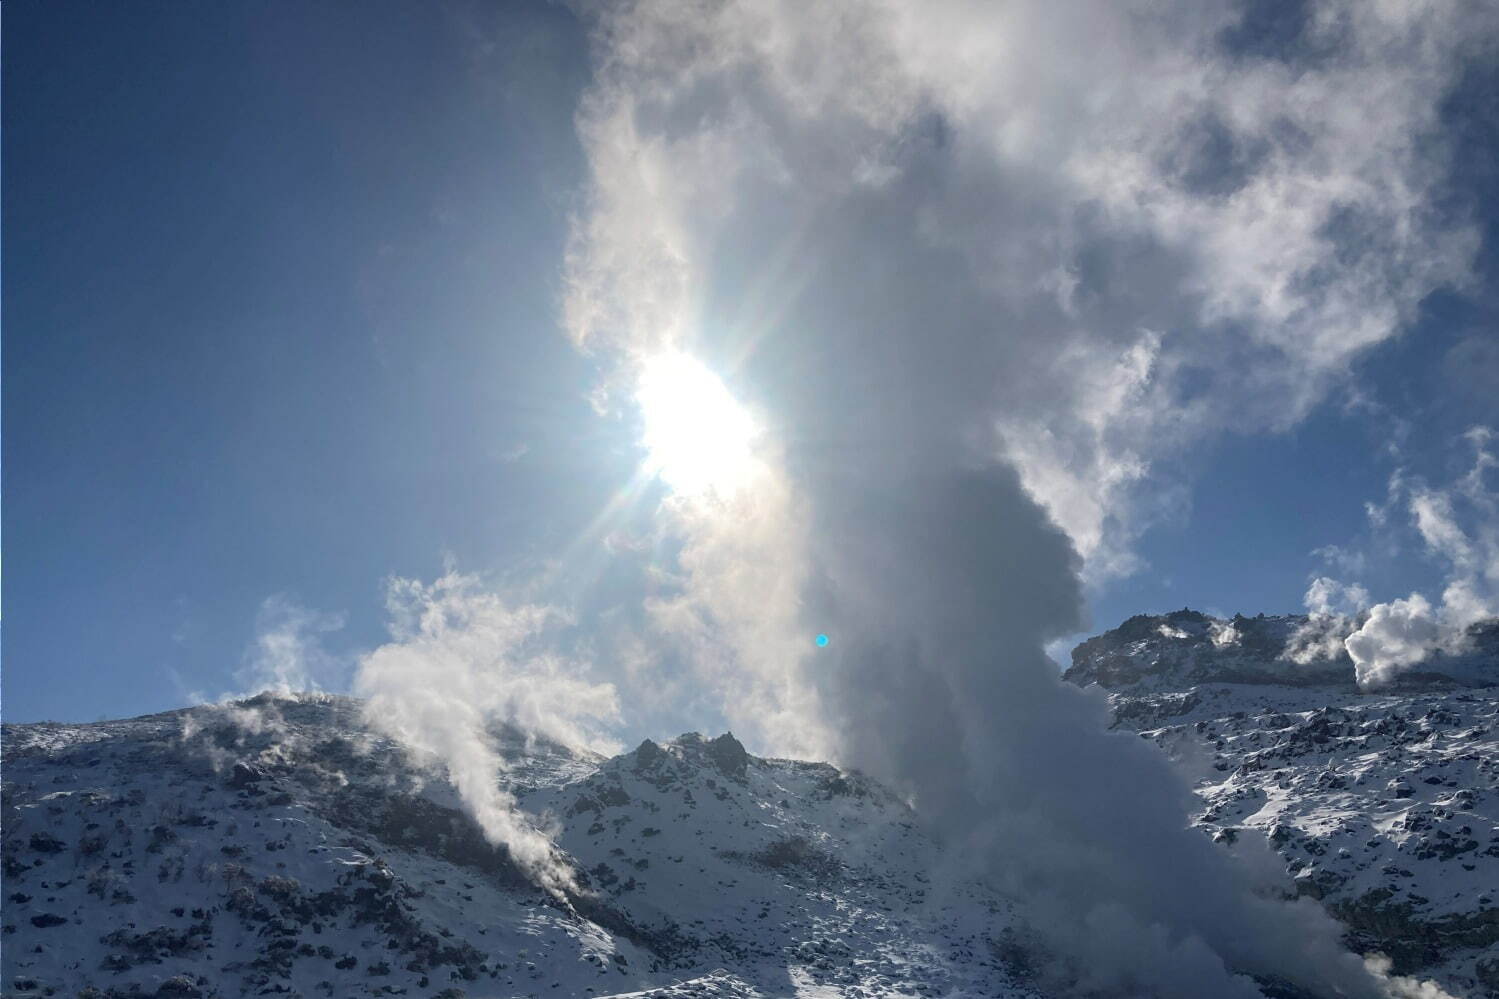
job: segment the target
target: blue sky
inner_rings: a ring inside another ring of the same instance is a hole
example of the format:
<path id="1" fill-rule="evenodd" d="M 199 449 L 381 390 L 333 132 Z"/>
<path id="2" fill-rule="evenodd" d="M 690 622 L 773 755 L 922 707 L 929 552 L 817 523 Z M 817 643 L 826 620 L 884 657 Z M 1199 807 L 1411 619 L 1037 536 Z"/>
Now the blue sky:
<path id="1" fill-rule="evenodd" d="M 611 368 L 606 355 L 579 350 L 564 332 L 570 229 L 595 210 L 602 147 L 578 136 L 579 101 L 595 82 L 586 29 L 568 9 L 554 4 L 458 5 L 210 5 L 13 4 L 5 17 L 4 306 L 5 542 L 3 713 L 11 721 L 129 716 L 239 689 L 271 597 L 342 620 L 319 638 L 331 657 L 327 685 L 347 689 L 353 656 L 386 642 L 385 580 L 437 578 L 446 563 L 499 580 L 522 579 L 564 559 L 563 589 L 587 633 L 593 610 L 628 606 L 641 587 L 638 562 L 600 554 L 590 524 L 645 460 L 630 407 L 600 415 L 592 401 Z M 1427 196 L 1445 212 L 1470 213 L 1480 238 L 1463 287 L 1423 287 L 1398 330 L 1332 366 L 1314 402 L 1288 427 L 1225 425 L 1152 457 L 1150 478 L 1136 485 L 1132 510 L 1170 493 L 1168 508 L 1138 515 L 1125 541 L 1139 568 L 1090 582 L 1084 591 L 1095 630 L 1135 613 L 1189 606 L 1228 613 L 1298 612 L 1310 578 L 1333 572 L 1312 550 L 1335 544 L 1364 554 L 1357 576 L 1376 602 L 1441 587 L 1449 569 L 1425 551 L 1402 514 L 1373 532 L 1364 504 L 1383 501 L 1394 470 L 1450 484 L 1472 463 L 1458 436 L 1476 424 L 1499 424 L 1498 178 L 1493 77 L 1472 68 L 1444 96 L 1438 134 L 1453 146 Z M 1303 41 L 1250 25 L 1231 44 L 1299 60 Z M 636 496 L 618 527 L 647 523 L 664 490 L 655 483 Z M 819 362 L 851 367 L 855 357 L 833 353 Z M 776 400 L 764 381 L 746 394 Z"/>
<path id="2" fill-rule="evenodd" d="M 1493 307 L 1443 294 L 1426 303 L 1421 320 L 1398 338 L 1372 351 L 1357 364 L 1355 385 L 1391 410 L 1377 415 L 1340 397 L 1330 398 L 1301 423 L 1282 433 L 1230 436 L 1205 449 L 1191 470 L 1189 512 L 1181 521 L 1158 524 L 1140 546 L 1152 569 L 1104 588 L 1092 599 L 1095 615 L 1102 626 L 1135 612 L 1132 607 L 1166 610 L 1184 606 L 1225 614 L 1299 612 L 1309 577 L 1330 571 L 1315 551 L 1329 545 L 1355 547 L 1370 561 L 1364 581 L 1379 599 L 1440 586 L 1443 567 L 1424 555 L 1417 540 L 1396 530 L 1386 541 L 1399 549 L 1371 544 L 1365 501 L 1383 501 L 1389 477 L 1398 466 L 1442 482 L 1460 475 L 1469 456 L 1455 441 L 1469 427 L 1499 420 L 1499 382 L 1493 395 L 1479 393 L 1451 368 L 1463 345 L 1493 340 Z M 1398 459 L 1381 451 L 1393 436 L 1392 419 L 1409 420 L 1409 436 Z M 1499 375 L 1490 370 L 1470 373 L 1476 378 Z"/>
<path id="3" fill-rule="evenodd" d="M 351 637 L 382 632 L 381 580 L 389 573 L 432 574 L 448 551 L 479 567 L 542 557 L 593 514 L 588 502 L 620 474 L 619 441 L 608 439 L 585 400 L 590 367 L 553 334 L 565 215 L 580 175 L 570 116 L 586 74 L 580 33 L 570 17 L 549 5 L 418 17 L 404 4 L 352 16 L 331 6 L 280 10 L 224 5 L 208 15 L 169 6 L 88 9 L 35 5 L 7 18 L 7 74 L 29 84 L 7 88 L 5 378 L 10 471 L 6 523 L 14 579 L 7 591 L 6 710 L 11 717 L 85 717 L 153 710 L 226 685 L 252 637 L 259 603 L 277 591 L 348 616 Z M 469 31 L 495 38 L 496 52 L 478 53 Z"/>

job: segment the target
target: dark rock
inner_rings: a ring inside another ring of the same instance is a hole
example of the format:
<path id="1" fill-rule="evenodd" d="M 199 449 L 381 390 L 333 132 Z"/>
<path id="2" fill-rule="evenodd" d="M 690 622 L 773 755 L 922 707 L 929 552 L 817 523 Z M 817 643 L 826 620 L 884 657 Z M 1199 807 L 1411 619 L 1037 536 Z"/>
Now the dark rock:
<path id="1" fill-rule="evenodd" d="M 749 755 L 741 743 L 729 732 L 709 741 L 707 751 L 710 758 L 718 770 L 726 776 L 742 781 L 746 778 Z"/>
<path id="2" fill-rule="evenodd" d="M 203 950 L 212 934 L 211 924 L 205 920 L 182 929 L 160 926 L 144 932 L 134 933 L 126 929 L 119 929 L 105 936 L 101 942 L 111 947 L 124 949 L 130 958 L 120 957 L 128 966 L 132 963 L 159 963 L 167 958 L 178 958 Z"/>
<path id="3" fill-rule="evenodd" d="M 607 807 L 619 807 L 629 804 L 631 800 L 629 796 L 622 787 L 614 786 L 608 786 L 598 791 L 598 799 L 601 804 Z"/>
<path id="4" fill-rule="evenodd" d="M 486 874 L 502 885 L 524 887 L 531 883 L 503 846 L 491 844 L 473 818 L 467 813 L 444 807 L 417 795 L 385 794 L 350 788 L 333 798 L 329 816 L 339 825 L 371 834 L 391 845 L 420 851 L 458 865 L 473 868 Z"/>
<path id="5" fill-rule="evenodd" d="M 722 856 L 774 870 L 790 873 L 799 873 L 821 880 L 836 876 L 842 869 L 842 863 L 804 836 L 790 836 L 775 842 L 757 851 L 745 855 L 734 851 L 723 851 Z"/>
<path id="6" fill-rule="evenodd" d="M 255 767 L 241 761 L 234 764 L 228 782 L 229 786 L 236 789 L 247 789 L 253 787 L 264 779 L 265 775 Z"/>
<path id="7" fill-rule="evenodd" d="M 66 848 L 67 844 L 46 832 L 35 832 L 30 836 L 29 843 L 32 850 L 44 853 L 59 853 Z"/>
<path id="8" fill-rule="evenodd" d="M 187 975 L 177 975 L 163 982 L 155 993 L 156 999 L 202 999 L 204 993 L 195 979 Z"/>
<path id="9" fill-rule="evenodd" d="M 665 756 L 664 752 L 656 743 L 646 738 L 634 752 L 636 770 L 642 770 L 654 768 Z"/>
<path id="10" fill-rule="evenodd" d="M 1479 960 L 1474 969 L 1480 984 L 1490 990 L 1491 994 L 1499 995 L 1499 958 L 1491 961 Z"/>

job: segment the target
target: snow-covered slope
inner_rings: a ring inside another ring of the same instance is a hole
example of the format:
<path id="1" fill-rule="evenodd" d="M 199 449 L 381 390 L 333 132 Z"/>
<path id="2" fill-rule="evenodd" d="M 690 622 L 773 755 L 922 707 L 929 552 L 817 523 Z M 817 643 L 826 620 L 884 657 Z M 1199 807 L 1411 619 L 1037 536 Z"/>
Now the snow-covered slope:
<path id="1" fill-rule="evenodd" d="M 583 890 L 561 902 L 530 886 L 502 851 L 489 846 L 439 774 L 423 773 L 362 724 L 358 702 L 333 697 L 261 698 L 227 707 L 201 707 L 121 722 L 4 727 L 2 987 L 6 995 L 119 996 L 602 995 L 1032 995 L 1005 970 L 1009 906 L 979 885 L 936 877 L 942 857 L 903 803 L 868 780 L 825 765 L 753 758 L 730 735 L 708 740 L 694 734 L 607 760 L 508 732 L 495 733 L 512 767 L 504 778 L 529 812 L 550 825 L 576 865 Z"/>
<path id="2" fill-rule="evenodd" d="M 1395 971 L 1436 978 L 1456 995 L 1499 996 L 1499 685 L 1499 657 L 1499 628 L 1492 623 L 1474 629 L 1475 642 L 1463 656 L 1436 657 L 1392 692 L 1359 692 L 1347 659 L 1300 664 L 1282 656 L 1288 640 L 1307 624 L 1305 617 L 1215 619 L 1183 610 L 1158 617 L 1140 616 L 1077 647 L 1067 677 L 1081 684 L 1097 682 L 1109 690 L 1117 726 L 1138 730 L 1187 767 L 1205 804 L 1195 821 L 1225 846 L 1246 837 L 1262 837 L 1276 851 L 1300 892 L 1317 898 L 1349 927 L 1351 943 L 1360 951 L 1383 951 L 1395 961 Z"/>
<path id="3" fill-rule="evenodd" d="M 268 697 L 88 725 L 6 725 L 3 730 L 1 994 L 20 996 L 791 996 L 1037 996 L 1025 983 L 1031 951 L 1021 911 L 964 875 L 897 797 L 869 779 L 827 765 L 751 757 L 734 738 L 687 735 L 607 759 L 503 728 L 492 733 L 509 767 L 501 779 L 565 852 L 580 889 L 559 900 L 537 889 L 480 832 L 441 773 L 421 768 L 365 725 L 359 702 L 330 696 Z M 1305 618 L 1217 619 L 1181 612 L 1131 621 L 1078 647 L 1069 679 L 1108 687 L 1118 726 L 1138 730 L 1187 768 L 1204 802 L 1195 822 L 1228 850 L 1270 846 L 1300 892 L 1318 898 L 1349 927 L 1350 945 L 1391 955 L 1397 971 L 1438 979 L 1454 996 L 1499 996 L 1499 686 L 1499 662 L 1481 628 L 1471 650 L 1378 695 L 1358 691 L 1347 660 L 1299 664 L 1282 655 Z"/>

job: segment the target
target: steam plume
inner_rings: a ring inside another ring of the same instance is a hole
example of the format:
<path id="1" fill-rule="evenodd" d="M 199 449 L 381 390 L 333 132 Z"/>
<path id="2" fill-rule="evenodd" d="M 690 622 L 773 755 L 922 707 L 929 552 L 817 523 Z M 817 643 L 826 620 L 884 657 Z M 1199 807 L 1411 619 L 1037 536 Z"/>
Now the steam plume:
<path id="1" fill-rule="evenodd" d="M 721 366 L 738 396 L 768 415 L 777 447 L 761 480 L 731 496 L 678 500 L 667 513 L 682 542 L 680 592 L 656 604 L 658 626 L 689 648 L 736 729 L 774 751 L 823 748 L 906 789 L 936 828 L 991 875 L 1028 899 L 1059 960 L 1053 974 L 1083 991 L 1253 997 L 1248 972 L 1288 979 L 1324 995 L 1377 996 L 1388 984 L 1340 947 L 1337 927 L 1312 904 L 1269 901 L 1247 870 L 1185 826 L 1192 795 L 1158 753 L 1105 729 L 1105 704 L 1060 682 L 1041 649 L 1080 626 L 1079 578 L 1129 570 L 1132 531 L 1169 508 L 1145 492 L 1157 460 L 1218 429 L 1282 426 L 1304 414 L 1359 350 L 1392 334 L 1430 287 L 1464 276 L 1476 237 L 1468 224 L 1427 210 L 1442 151 L 1424 142 L 1451 72 L 1495 18 L 1350 2 L 1313 5 L 1300 61 L 1258 55 L 1236 4 L 833 4 L 748 2 L 702 5 L 643 0 L 597 11 L 598 76 L 578 118 L 593 178 L 568 259 L 567 325 L 578 344 L 617 361 L 613 405 L 640 365 L 663 349 L 685 349 Z M 819 654 L 808 639 L 822 630 L 833 642 Z"/>
<path id="2" fill-rule="evenodd" d="M 391 581 L 387 595 L 392 640 L 360 659 L 354 693 L 367 699 L 365 711 L 369 723 L 424 759 L 439 761 L 489 842 L 506 847 L 513 859 L 553 894 L 575 888 L 571 871 L 543 830 L 517 808 L 514 797 L 501 787 L 507 764 L 493 745 L 491 730 L 496 721 L 508 721 L 571 745 L 617 749 L 598 735 L 597 724 L 618 717 L 614 687 L 582 680 L 585 669 L 554 654 L 556 628 L 566 620 L 552 607 L 512 602 L 483 588 L 477 579 L 450 571 L 431 585 L 401 578 Z"/>

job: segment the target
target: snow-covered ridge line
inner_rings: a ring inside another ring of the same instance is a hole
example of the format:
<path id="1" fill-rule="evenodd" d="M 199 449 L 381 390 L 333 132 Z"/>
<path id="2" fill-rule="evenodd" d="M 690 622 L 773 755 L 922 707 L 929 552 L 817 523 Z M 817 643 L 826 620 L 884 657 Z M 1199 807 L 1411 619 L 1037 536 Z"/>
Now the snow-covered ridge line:
<path id="1" fill-rule="evenodd" d="M 1185 608 L 1168 614 L 1132 616 L 1118 627 L 1081 643 L 1073 652 L 1066 679 L 1084 686 L 1094 682 L 1108 689 L 1184 690 L 1201 683 L 1242 683 L 1355 688 L 1355 666 L 1341 640 L 1359 625 L 1358 619 L 1311 615 L 1284 615 L 1218 618 Z M 1455 650 L 1432 649 L 1422 661 L 1405 669 L 1382 689 L 1421 690 L 1499 685 L 1499 619 L 1472 624 L 1461 647 Z"/>
<path id="2" fill-rule="evenodd" d="M 277 992 L 305 996 L 460 996 L 661 994 L 711 996 L 962 993 L 1018 999 L 1036 996 L 999 943 L 1013 938 L 1011 907 L 990 890 L 953 875 L 904 803 L 872 781 L 828 765 L 753 757 L 729 734 L 711 740 L 692 733 L 606 760 L 497 727 L 493 739 L 508 762 L 505 784 L 577 868 L 580 892 L 563 903 L 527 883 L 463 810 L 444 773 L 421 767 L 363 725 L 361 704 L 346 697 L 260 698 L 115 722 L 4 726 L 3 812 L 4 934 L 0 941 L 0 994 L 132 997 L 234 996 Z"/>

